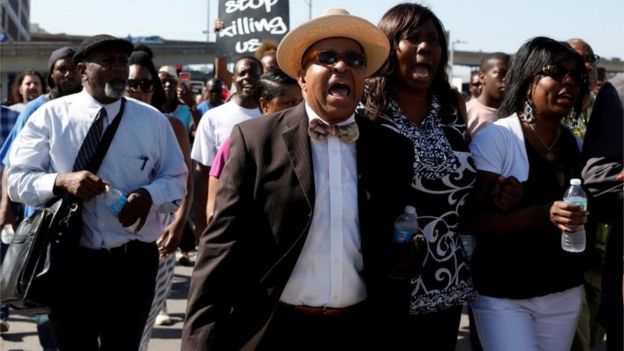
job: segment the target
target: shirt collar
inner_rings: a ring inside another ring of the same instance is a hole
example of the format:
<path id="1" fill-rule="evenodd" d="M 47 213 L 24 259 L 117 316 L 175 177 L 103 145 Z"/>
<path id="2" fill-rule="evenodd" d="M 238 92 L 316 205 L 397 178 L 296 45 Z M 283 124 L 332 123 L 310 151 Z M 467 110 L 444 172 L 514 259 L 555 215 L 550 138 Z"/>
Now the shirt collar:
<path id="1" fill-rule="evenodd" d="M 309 103 L 305 102 L 305 106 L 307 117 L 308 115 L 308 120 L 310 121 L 315 118 L 319 119 L 323 122 L 327 124 L 329 124 L 324 120 L 316 113 L 313 110 L 308 104 Z M 355 111 L 349 118 L 345 120 L 338 123 L 336 124 L 339 125 L 345 125 L 356 122 L 355 121 Z"/>
<path id="2" fill-rule="evenodd" d="M 106 110 L 109 123 L 116 117 L 121 107 L 121 98 L 109 104 L 103 104 L 96 100 L 84 89 L 78 94 L 82 94 L 81 99 L 84 103 L 86 108 L 91 112 L 92 111 L 94 112 L 90 114 L 92 118 L 96 118 L 95 117 L 101 108 L 104 107 Z"/>

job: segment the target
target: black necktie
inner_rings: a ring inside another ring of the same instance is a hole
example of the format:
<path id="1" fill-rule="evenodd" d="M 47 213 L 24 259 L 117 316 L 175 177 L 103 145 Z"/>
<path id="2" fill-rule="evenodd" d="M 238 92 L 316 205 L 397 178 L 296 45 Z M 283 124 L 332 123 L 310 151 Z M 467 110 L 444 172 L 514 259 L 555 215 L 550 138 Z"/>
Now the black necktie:
<path id="1" fill-rule="evenodd" d="M 105 108 L 103 106 L 96 116 L 84 140 L 74 164 L 73 171 L 78 171 L 87 169 L 88 164 L 95 154 L 98 145 L 103 134 L 104 125 L 107 115 Z"/>

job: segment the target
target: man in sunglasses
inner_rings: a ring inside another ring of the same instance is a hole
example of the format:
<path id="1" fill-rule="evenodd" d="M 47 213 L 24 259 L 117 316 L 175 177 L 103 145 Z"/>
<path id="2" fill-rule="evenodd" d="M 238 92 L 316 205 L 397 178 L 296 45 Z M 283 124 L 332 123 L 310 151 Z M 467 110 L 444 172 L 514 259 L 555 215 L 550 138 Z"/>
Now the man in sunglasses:
<path id="1" fill-rule="evenodd" d="M 33 114 L 20 133 L 11 152 L 8 176 L 8 189 L 11 199 L 30 205 L 41 205 L 56 197 L 68 195 L 81 200 L 82 228 L 79 233 L 69 233 L 80 238 L 80 244 L 71 260 L 56 277 L 49 317 L 56 346 L 62 350 L 137 350 L 152 301 L 158 264 L 158 249 L 155 242 L 164 229 L 159 212 L 171 212 L 185 195 L 188 170 L 169 121 L 158 111 L 135 100 L 123 98 L 129 73 L 128 58 L 133 49 L 133 43 L 107 35 L 97 35 L 83 40 L 73 57 L 84 87 L 83 91 L 47 102 Z M 87 170 L 95 155 L 97 146 L 110 131 L 116 131 L 97 172 Z M 119 213 L 112 212 L 106 200 L 107 184 L 127 194 L 125 203 Z"/>
<path id="2" fill-rule="evenodd" d="M 597 94 L 592 110 L 583 144 L 583 156 L 584 164 L 582 172 L 584 185 L 591 195 L 588 205 L 589 215 L 585 226 L 587 235 L 587 265 L 584 275 L 584 282 L 586 303 L 583 307 L 573 345 L 573 350 L 589 350 L 602 341 L 605 331 L 607 339 L 607 350 L 623 350 L 623 301 L 622 288 L 623 284 L 622 261 L 624 212 L 623 207 L 624 155 L 624 122 L 623 93 L 624 74 L 620 73 L 602 86 Z"/>
<path id="3" fill-rule="evenodd" d="M 470 92 L 469 101 L 478 98 L 481 93 L 481 88 L 482 84 L 480 78 L 479 71 L 475 71 L 471 73 L 469 92 Z"/>
<path id="4" fill-rule="evenodd" d="M 231 134 L 230 155 L 222 174 L 217 196 L 214 218 L 200 239 L 198 257 L 192 277 L 182 343 L 182 350 L 222 350 L 245 349 L 268 350 L 353 350 L 370 348 L 372 340 L 382 333 L 369 329 L 384 310 L 385 267 L 384 258 L 391 239 L 394 220 L 406 204 L 400 190 L 409 186 L 412 176 L 412 144 L 354 112 L 364 93 L 364 79 L 379 69 L 388 57 L 389 44 L 384 34 L 372 24 L 343 10 L 333 10 L 294 29 L 283 38 L 277 50 L 278 65 L 286 74 L 298 80 L 304 99 L 303 103 L 265 118 L 250 120 L 234 126 Z"/>

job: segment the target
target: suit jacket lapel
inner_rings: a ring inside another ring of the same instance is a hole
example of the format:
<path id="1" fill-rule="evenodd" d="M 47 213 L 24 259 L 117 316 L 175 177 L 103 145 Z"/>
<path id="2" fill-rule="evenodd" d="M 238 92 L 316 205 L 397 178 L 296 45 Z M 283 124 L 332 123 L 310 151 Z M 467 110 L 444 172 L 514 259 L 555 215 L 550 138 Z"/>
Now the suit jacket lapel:
<path id="1" fill-rule="evenodd" d="M 302 188 L 311 210 L 313 209 L 314 203 L 314 185 L 310 145 L 307 128 L 308 124 L 308 118 L 303 103 L 293 109 L 289 114 L 285 116 L 286 122 L 286 127 L 282 134 L 292 166 Z"/>

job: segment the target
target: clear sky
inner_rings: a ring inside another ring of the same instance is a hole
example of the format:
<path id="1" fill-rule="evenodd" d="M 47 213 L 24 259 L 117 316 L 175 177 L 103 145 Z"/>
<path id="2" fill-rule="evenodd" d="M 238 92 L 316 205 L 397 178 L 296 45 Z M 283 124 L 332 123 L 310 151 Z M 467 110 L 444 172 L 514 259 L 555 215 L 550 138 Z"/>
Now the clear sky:
<path id="1" fill-rule="evenodd" d="M 451 41 L 462 41 L 454 46 L 457 50 L 514 52 L 529 38 L 540 35 L 548 36 L 558 40 L 564 40 L 574 37 L 584 38 L 598 55 L 609 58 L 618 57 L 624 60 L 624 2 L 620 0 L 428 0 L 420 2 L 430 7 L 441 20 L 451 35 Z M 80 0 L 31 0 L 31 22 L 37 23 L 48 32 L 81 35 L 91 35 L 103 33 L 124 37 L 130 34 L 134 36 L 146 36 L 157 35 L 170 40 L 207 40 L 204 30 L 211 26 L 217 16 L 217 0 Z M 343 7 L 353 14 L 367 19 L 376 24 L 385 12 L 392 6 L 405 1 L 387 0 L 310 0 L 312 4 L 312 17 L 319 16 L 326 8 Z M 308 0 L 290 0 L 291 27 L 308 20 Z M 214 33 L 209 38 L 214 41 Z M 206 5 L 210 1 L 210 10 Z M 263 0 L 247 0 L 257 2 Z"/>

